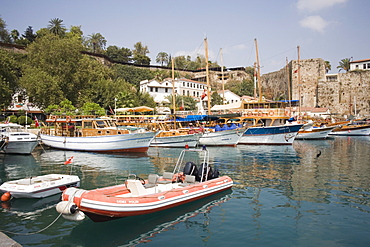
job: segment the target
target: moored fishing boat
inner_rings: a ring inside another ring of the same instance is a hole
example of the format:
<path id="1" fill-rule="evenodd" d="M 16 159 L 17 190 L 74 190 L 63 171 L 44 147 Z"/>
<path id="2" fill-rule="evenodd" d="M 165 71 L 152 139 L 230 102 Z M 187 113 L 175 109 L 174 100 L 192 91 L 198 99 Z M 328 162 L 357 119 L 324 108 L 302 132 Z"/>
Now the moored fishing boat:
<path id="1" fill-rule="evenodd" d="M 212 146 L 235 146 L 239 143 L 240 139 L 247 128 L 243 127 L 238 127 L 234 124 L 230 124 L 236 127 L 221 127 L 217 128 L 217 125 L 215 128 L 209 129 L 211 128 L 206 128 L 202 136 L 199 141 L 200 146 L 201 145 Z"/>
<path id="2" fill-rule="evenodd" d="M 296 139 L 305 140 L 325 139 L 326 139 L 331 132 L 335 127 L 336 126 L 326 126 L 314 127 L 313 122 L 311 123 L 305 124 L 298 132 Z"/>
<path id="3" fill-rule="evenodd" d="M 10 193 L 10 196 L 16 198 L 42 198 L 54 195 L 60 193 L 67 188 L 72 187 L 80 187 L 80 181 L 79 177 L 75 175 L 55 174 L 46 174 L 48 175 L 37 176 L 5 182 L 0 186 L 0 192 L 4 193 L 3 197 L 6 193 Z"/>
<path id="4" fill-rule="evenodd" d="M 350 122 L 350 123 L 338 126 L 334 129 L 332 131 L 330 134 L 330 135 L 334 135 L 353 136 L 366 136 L 370 135 L 370 123 L 367 121 L 353 121 L 355 122 Z"/>
<path id="5" fill-rule="evenodd" d="M 22 125 L 11 123 L 0 124 L 0 150 L 6 153 L 11 154 L 31 154 L 39 142 L 37 135 L 26 131 Z"/>
<path id="6" fill-rule="evenodd" d="M 42 128 L 40 132 L 40 136 L 43 144 L 50 147 L 59 149 L 80 151 L 101 152 L 145 152 L 147 151 L 152 140 L 157 133 L 154 131 L 147 131 L 142 129 L 134 133 L 129 130 L 117 128 L 109 119 L 103 118 L 84 118 L 80 119 L 67 117 L 68 118 L 54 118 L 46 119 L 47 126 Z"/>
<path id="7" fill-rule="evenodd" d="M 225 176 L 219 176 L 218 170 L 209 164 L 209 155 L 208 150 L 204 149 L 186 149 L 181 152 L 178 160 L 172 172 L 164 172 L 162 177 L 151 173 L 146 181 L 134 175 L 130 176 L 127 180 L 125 184 L 92 190 L 75 189 L 71 188 L 64 191 L 61 202 L 57 205 L 57 211 L 69 219 L 74 219 L 75 215 L 80 217 L 81 211 L 94 221 L 105 221 L 123 217 L 147 214 L 163 210 L 203 198 L 231 188 L 233 184 L 232 178 Z M 197 165 L 189 160 L 195 161 Z"/>

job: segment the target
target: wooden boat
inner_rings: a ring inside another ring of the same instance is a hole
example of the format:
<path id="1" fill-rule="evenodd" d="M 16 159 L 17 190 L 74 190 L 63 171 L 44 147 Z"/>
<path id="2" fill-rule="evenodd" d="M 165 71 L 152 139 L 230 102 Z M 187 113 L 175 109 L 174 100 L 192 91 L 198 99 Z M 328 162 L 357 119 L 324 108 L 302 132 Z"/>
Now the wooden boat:
<path id="1" fill-rule="evenodd" d="M 42 198 L 54 195 L 60 193 L 67 188 L 72 187 L 80 187 L 80 181 L 79 177 L 74 175 L 54 174 L 50 174 L 46 175 L 38 176 L 16 180 L 5 182 L 0 186 L 0 191 L 4 193 L 9 192 L 12 197 L 17 198 Z"/>
<path id="2" fill-rule="evenodd" d="M 42 143 L 53 148 L 68 150 L 82 151 L 99 152 L 103 152 L 107 153 L 112 152 L 145 152 L 147 151 L 152 140 L 157 133 L 154 131 L 147 131 L 143 129 L 133 132 L 129 130 L 117 128 L 113 122 L 106 118 L 84 118 L 80 119 L 67 117 L 68 118 L 57 118 L 53 117 L 46 120 L 47 126 L 42 128 L 40 132 Z"/>
<path id="3" fill-rule="evenodd" d="M 350 122 L 350 123 L 338 126 L 334 129 L 332 131 L 330 134 L 331 135 L 352 136 L 366 136 L 370 135 L 370 123 L 369 123 L 366 121 L 353 121 L 355 122 Z"/>
<path id="4" fill-rule="evenodd" d="M 230 125 L 235 127 L 224 126 L 222 127 L 218 126 L 219 128 L 216 127 L 211 129 L 212 128 L 206 128 L 202 136 L 199 141 L 200 146 L 201 145 L 212 146 L 236 146 L 239 142 L 239 141 L 246 129 L 246 127 L 237 127 L 234 123 Z"/>
<path id="5" fill-rule="evenodd" d="M 186 149 L 181 152 L 178 160 L 175 166 L 173 172 L 164 172 L 162 177 L 155 174 L 149 174 L 148 179 L 144 180 L 134 175 L 129 176 L 125 184 L 91 190 L 86 190 L 71 188 L 64 191 L 62 195 L 62 201 L 57 206 L 57 211 L 67 218 L 72 219 L 79 218 L 82 212 L 96 222 L 110 220 L 123 217 L 147 214 L 163 210 L 203 198 L 231 188 L 233 184 L 232 178 L 225 176 L 219 176 L 219 172 L 216 168 L 212 168 L 209 163 L 209 152 L 204 148 L 202 149 Z M 193 162 L 189 162 L 191 157 Z M 198 167 L 194 162 L 197 162 Z"/>
<path id="6" fill-rule="evenodd" d="M 0 150 L 6 153 L 11 154 L 31 154 L 34 149 L 38 145 L 39 141 L 36 135 L 25 130 L 24 127 L 18 124 L 10 123 L 0 124 Z"/>
<path id="7" fill-rule="evenodd" d="M 312 124 L 314 124 L 313 122 L 311 123 L 305 124 L 298 132 L 298 134 L 295 139 L 306 140 L 325 139 L 326 139 L 331 132 L 335 127 L 336 126 L 326 126 L 316 127 Z"/>

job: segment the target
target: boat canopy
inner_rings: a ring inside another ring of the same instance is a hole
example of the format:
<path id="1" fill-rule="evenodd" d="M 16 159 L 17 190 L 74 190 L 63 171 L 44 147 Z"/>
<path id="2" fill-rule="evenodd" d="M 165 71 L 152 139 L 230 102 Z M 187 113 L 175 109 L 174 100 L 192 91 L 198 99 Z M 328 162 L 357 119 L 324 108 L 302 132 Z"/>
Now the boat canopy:
<path id="1" fill-rule="evenodd" d="M 241 101 L 237 102 L 235 102 L 230 104 L 224 105 L 214 105 L 211 109 L 211 111 L 228 110 L 233 109 L 240 109 L 241 107 Z"/>
<path id="2" fill-rule="evenodd" d="M 219 117 L 218 116 L 204 115 L 187 115 L 186 117 L 182 117 L 176 116 L 176 121 L 186 122 L 201 121 L 211 121 L 219 119 Z"/>

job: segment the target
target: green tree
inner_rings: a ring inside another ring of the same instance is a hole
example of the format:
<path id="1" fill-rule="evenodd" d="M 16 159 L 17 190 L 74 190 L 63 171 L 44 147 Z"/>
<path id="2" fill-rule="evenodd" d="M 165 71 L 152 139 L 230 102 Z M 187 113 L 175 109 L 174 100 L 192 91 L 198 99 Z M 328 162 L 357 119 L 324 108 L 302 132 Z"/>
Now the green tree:
<path id="1" fill-rule="evenodd" d="M 20 37 L 19 37 L 20 35 L 18 31 L 19 30 L 13 29 L 15 30 L 12 30 L 10 34 L 12 39 L 13 43 L 17 43 Z"/>
<path id="2" fill-rule="evenodd" d="M 27 45 L 35 41 L 37 36 L 33 31 L 33 30 L 32 26 L 28 26 L 23 35 L 22 36 L 24 39 L 24 45 Z"/>
<path id="3" fill-rule="evenodd" d="M 78 41 L 82 43 L 83 39 L 83 31 L 81 30 L 81 26 L 71 26 L 70 31 L 67 33 L 66 34 L 68 37 L 77 39 Z"/>
<path id="4" fill-rule="evenodd" d="M 100 33 L 94 33 L 90 35 L 89 35 L 87 40 L 86 42 L 87 48 L 91 51 L 95 53 L 101 53 L 105 48 L 107 41 Z"/>
<path id="5" fill-rule="evenodd" d="M 133 53 L 133 61 L 135 64 L 142 65 L 149 65 L 151 60 L 147 55 L 149 52 L 149 50 L 147 46 L 142 46 L 144 45 L 140 42 L 136 42 L 138 43 L 135 43 Z"/>
<path id="6" fill-rule="evenodd" d="M 45 107 L 51 104 L 56 104 L 65 98 L 76 104 L 78 99 L 78 92 L 82 93 L 82 89 L 89 86 L 92 81 L 86 80 L 79 80 L 78 74 L 88 70 L 90 65 L 83 63 L 84 56 L 80 52 L 83 48 L 79 42 L 73 39 L 64 38 L 62 39 L 55 35 L 49 34 L 39 39 L 32 44 L 28 46 L 27 60 L 23 68 L 23 75 L 20 80 L 20 84 L 26 89 L 28 95 L 32 95 L 35 104 L 41 107 Z"/>
<path id="7" fill-rule="evenodd" d="M 154 78 L 155 76 L 154 72 L 148 69 L 144 68 L 139 68 L 127 65 L 116 64 L 112 66 L 112 67 L 114 75 L 114 79 L 122 79 L 127 82 L 133 84 L 138 89 L 140 85 L 140 82 L 147 79 L 150 80 Z"/>
<path id="8" fill-rule="evenodd" d="M 331 69 L 331 65 L 329 61 L 325 61 L 325 68 L 327 74 Z"/>
<path id="9" fill-rule="evenodd" d="M 234 80 L 228 80 L 230 81 L 225 84 L 225 89 L 231 91 L 239 96 L 247 95 L 252 96 L 254 93 L 254 83 L 250 80 L 244 80 L 241 82 Z"/>
<path id="10" fill-rule="evenodd" d="M 140 42 L 138 42 L 134 44 L 134 46 L 133 55 L 136 56 L 140 55 L 145 56 L 149 53 L 149 50 L 147 46 L 142 46 L 144 45 Z"/>
<path id="11" fill-rule="evenodd" d="M 65 34 L 67 29 L 65 27 L 62 23 L 63 23 L 63 20 L 58 18 L 54 18 L 49 21 L 48 30 L 49 28 L 50 32 L 58 36 L 63 37 Z"/>
<path id="12" fill-rule="evenodd" d="M 127 63 L 131 62 L 132 51 L 130 49 L 126 48 L 120 48 L 116 46 L 109 46 L 106 51 L 108 57 L 115 61 Z"/>
<path id="13" fill-rule="evenodd" d="M 218 105 L 222 105 L 223 103 L 223 98 L 216 92 L 215 92 L 211 94 L 211 106 Z"/>
<path id="14" fill-rule="evenodd" d="M 342 59 L 339 63 L 339 66 L 336 67 L 339 69 L 339 73 L 341 70 L 345 70 L 347 73 L 350 69 L 350 60 L 352 59 L 348 58 L 344 58 L 346 59 Z"/>
<path id="15" fill-rule="evenodd" d="M 1 56 L 0 63 L 0 109 L 6 108 L 10 104 L 12 99 L 12 95 L 19 89 L 18 82 L 18 78 L 20 75 L 20 63 L 15 59 L 15 53 L 0 49 L 0 58 Z"/>
<path id="16" fill-rule="evenodd" d="M 161 64 L 162 67 L 163 65 L 163 64 L 167 63 L 168 59 L 168 57 L 169 57 L 167 53 L 163 52 L 159 52 L 157 55 L 156 60 L 156 62 Z"/>
<path id="17" fill-rule="evenodd" d="M 11 41 L 11 36 L 9 34 L 8 30 L 6 28 L 6 23 L 1 17 L 0 20 L 0 40 L 1 42 L 10 43 Z"/>
<path id="18" fill-rule="evenodd" d="M 86 102 L 79 110 L 80 114 L 83 115 L 96 115 L 101 116 L 106 115 L 105 109 L 101 107 L 100 106 L 99 104 L 90 102 Z"/>

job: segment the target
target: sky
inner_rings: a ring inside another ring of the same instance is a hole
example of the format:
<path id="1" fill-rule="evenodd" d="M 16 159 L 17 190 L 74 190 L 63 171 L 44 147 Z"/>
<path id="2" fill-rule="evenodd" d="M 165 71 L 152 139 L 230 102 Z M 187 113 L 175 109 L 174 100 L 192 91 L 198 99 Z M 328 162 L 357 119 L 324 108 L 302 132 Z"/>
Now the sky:
<path id="1" fill-rule="evenodd" d="M 337 73 L 340 59 L 349 58 L 357 60 L 370 59 L 370 33 L 368 25 L 370 24 L 370 0 L 364 0 L 200 0 L 65 0 L 61 1 L 43 0 L 0 0 L 0 16 L 6 23 L 6 29 L 10 31 L 16 28 L 22 35 L 28 26 L 32 26 L 34 31 L 47 27 L 51 19 L 56 18 L 62 19 L 67 30 L 72 26 L 81 26 L 84 37 L 99 32 L 107 41 L 106 47 L 112 45 L 133 49 L 135 43 L 139 42 L 148 47 L 152 65 L 158 65 L 155 58 L 159 52 L 166 52 L 172 56 L 189 55 L 193 61 L 197 55 L 204 55 L 204 38 L 208 39 L 209 59 L 228 68 L 252 66 L 256 60 L 255 38 L 258 43 L 258 51 L 262 74 L 279 70 L 285 66 L 286 60 L 290 61 L 298 58 L 297 46 L 300 46 L 300 59 L 321 58 L 331 63 L 332 69 L 329 73 Z"/>

